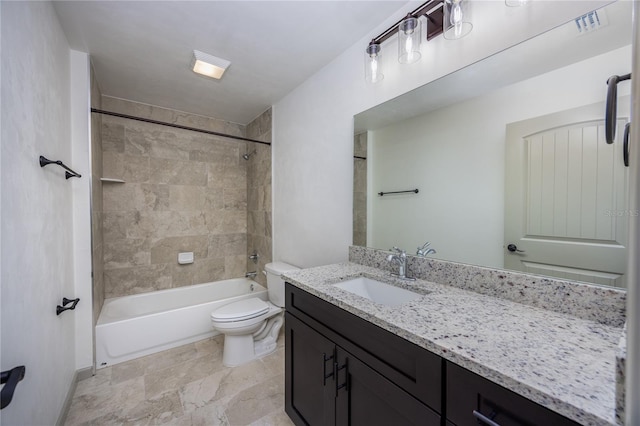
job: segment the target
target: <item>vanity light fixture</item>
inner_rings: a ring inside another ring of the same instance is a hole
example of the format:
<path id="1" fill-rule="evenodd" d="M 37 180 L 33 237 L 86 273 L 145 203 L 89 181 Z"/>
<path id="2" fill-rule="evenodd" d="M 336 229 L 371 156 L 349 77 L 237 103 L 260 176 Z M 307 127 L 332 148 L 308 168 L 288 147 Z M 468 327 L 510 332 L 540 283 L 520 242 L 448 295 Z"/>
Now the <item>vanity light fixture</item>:
<path id="1" fill-rule="evenodd" d="M 415 17 L 409 14 L 399 23 L 398 30 L 398 61 L 403 64 L 410 64 L 418 61 L 421 57 L 420 51 L 421 31 L 420 21 Z"/>
<path id="2" fill-rule="evenodd" d="M 473 27 L 472 23 L 470 21 L 470 15 L 469 0 L 444 0 L 444 10 L 443 33 L 444 38 L 450 40 L 460 39 L 470 33 Z"/>
<path id="3" fill-rule="evenodd" d="M 209 77 L 217 79 L 221 78 L 231 62 L 226 60 L 194 49 L 191 64 L 192 70 L 196 73 Z"/>
<path id="4" fill-rule="evenodd" d="M 384 78 L 381 65 L 381 44 L 398 32 L 398 59 L 400 63 L 413 63 L 420 59 L 421 26 L 419 18 L 424 16 L 428 21 L 426 32 L 426 39 L 430 40 L 442 33 L 443 8 L 442 4 L 442 0 L 429 0 L 410 13 L 405 17 L 373 39 L 369 44 L 365 50 L 365 80 L 370 83 L 376 83 L 380 81 Z"/>

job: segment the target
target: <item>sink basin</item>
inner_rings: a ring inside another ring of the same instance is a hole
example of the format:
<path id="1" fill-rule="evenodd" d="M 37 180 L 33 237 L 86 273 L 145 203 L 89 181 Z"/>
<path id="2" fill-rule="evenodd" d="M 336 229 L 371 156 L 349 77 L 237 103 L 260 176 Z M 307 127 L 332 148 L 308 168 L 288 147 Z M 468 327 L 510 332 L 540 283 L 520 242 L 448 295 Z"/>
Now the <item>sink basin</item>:
<path id="1" fill-rule="evenodd" d="M 359 277 L 353 279 L 334 284 L 334 286 L 357 295 L 368 299 L 374 302 L 388 306 L 397 306 L 404 303 L 421 298 L 422 295 L 408 290 L 365 277 Z"/>

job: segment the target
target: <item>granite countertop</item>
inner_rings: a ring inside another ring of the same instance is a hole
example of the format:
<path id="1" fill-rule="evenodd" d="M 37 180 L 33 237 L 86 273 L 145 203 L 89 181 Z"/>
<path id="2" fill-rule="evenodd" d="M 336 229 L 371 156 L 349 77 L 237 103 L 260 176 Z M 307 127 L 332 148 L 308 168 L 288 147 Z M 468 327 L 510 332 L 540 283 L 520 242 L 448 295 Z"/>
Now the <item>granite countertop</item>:
<path id="1" fill-rule="evenodd" d="M 284 273 L 287 282 L 348 311 L 523 396 L 584 425 L 605 425 L 616 424 L 616 354 L 622 332 L 620 328 L 454 287 L 421 280 L 411 281 L 398 280 L 382 270 L 354 263 L 343 263 Z M 331 285 L 358 276 L 365 276 L 416 291 L 424 296 L 396 307 L 384 306 Z"/>

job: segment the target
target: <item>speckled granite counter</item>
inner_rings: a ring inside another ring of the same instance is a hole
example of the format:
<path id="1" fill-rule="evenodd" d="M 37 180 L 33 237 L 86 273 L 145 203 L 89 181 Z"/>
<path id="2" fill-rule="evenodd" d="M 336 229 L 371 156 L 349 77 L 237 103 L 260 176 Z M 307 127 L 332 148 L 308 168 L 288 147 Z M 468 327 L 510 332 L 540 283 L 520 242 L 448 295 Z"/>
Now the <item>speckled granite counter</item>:
<path id="1" fill-rule="evenodd" d="M 411 282 L 394 279 L 386 271 L 354 263 L 343 263 L 285 273 L 287 282 L 342 308 L 525 397 L 584 425 L 604 425 L 615 424 L 616 396 L 616 356 L 622 328 L 511 301 L 454 287 L 421 280 Z M 358 276 L 367 276 L 424 294 L 420 299 L 394 307 L 381 305 L 331 285 Z"/>

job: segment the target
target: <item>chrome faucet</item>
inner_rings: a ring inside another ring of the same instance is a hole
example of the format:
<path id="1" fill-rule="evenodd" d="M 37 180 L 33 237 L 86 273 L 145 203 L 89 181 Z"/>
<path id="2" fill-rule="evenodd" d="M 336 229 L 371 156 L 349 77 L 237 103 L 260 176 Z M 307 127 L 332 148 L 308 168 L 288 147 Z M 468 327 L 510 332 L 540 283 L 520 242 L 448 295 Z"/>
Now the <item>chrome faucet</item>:
<path id="1" fill-rule="evenodd" d="M 430 242 L 426 242 L 422 247 L 418 247 L 416 254 L 418 256 L 425 257 L 430 254 L 434 254 L 437 253 L 435 249 L 431 248 L 428 248 L 431 243 Z"/>
<path id="2" fill-rule="evenodd" d="M 245 275 L 246 278 L 250 278 L 252 279 L 256 277 L 257 275 L 257 271 L 250 271 L 252 272 L 247 272 Z"/>
<path id="3" fill-rule="evenodd" d="M 398 248 L 394 246 L 391 250 L 395 252 L 395 254 L 391 254 L 387 256 L 387 260 L 398 265 L 398 273 L 390 273 L 394 276 L 404 280 L 409 280 L 413 281 L 416 278 L 411 278 L 406 276 L 407 266 L 407 260 L 406 251 Z"/>

